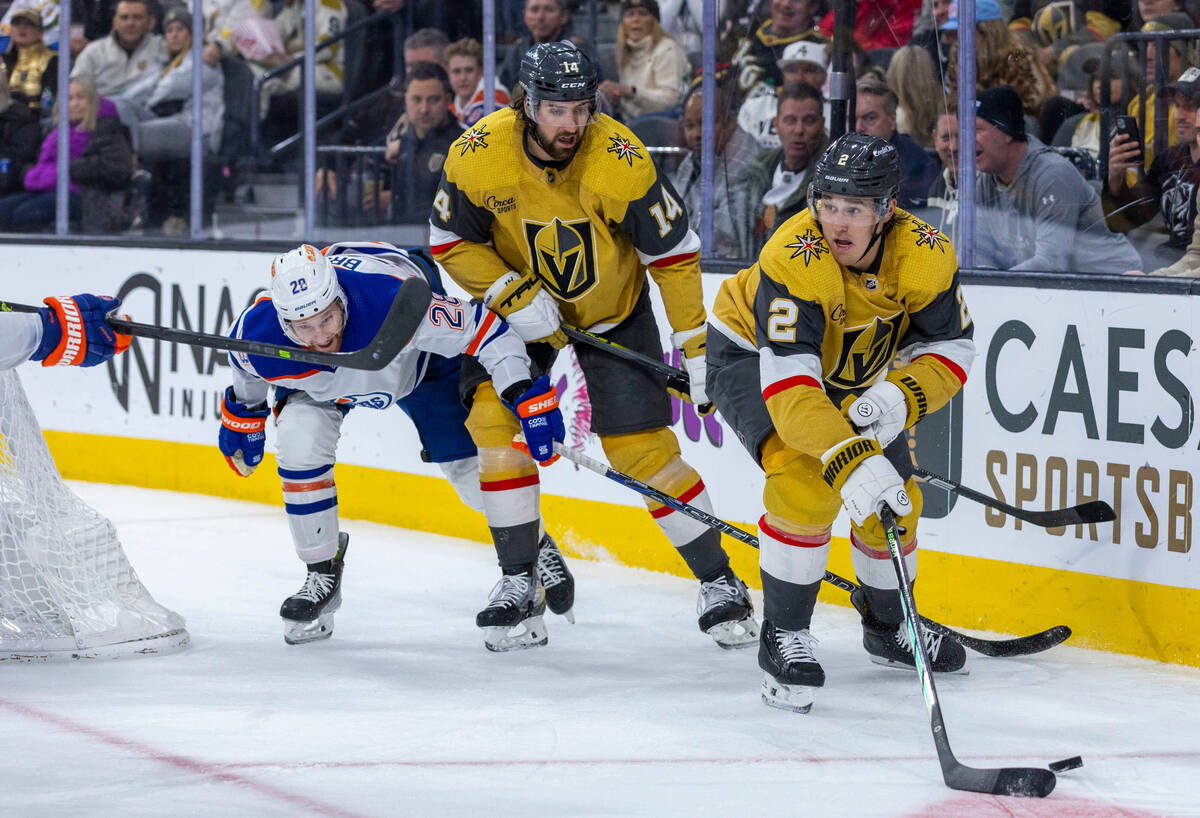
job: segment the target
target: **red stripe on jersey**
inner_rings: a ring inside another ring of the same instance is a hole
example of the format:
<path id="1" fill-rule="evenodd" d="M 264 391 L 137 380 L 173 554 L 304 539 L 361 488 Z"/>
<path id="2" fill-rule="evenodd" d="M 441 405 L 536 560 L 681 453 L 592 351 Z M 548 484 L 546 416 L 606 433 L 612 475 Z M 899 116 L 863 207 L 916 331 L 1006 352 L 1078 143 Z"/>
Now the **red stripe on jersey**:
<path id="1" fill-rule="evenodd" d="M 965 384 L 967 377 L 967 373 L 958 365 L 953 361 L 943 356 L 933 353 L 927 353 L 917 357 L 931 357 L 937 360 L 946 366 L 951 372 L 960 382 L 961 384 Z"/>
<path id="2" fill-rule="evenodd" d="M 757 523 L 761 533 L 769 536 L 774 540 L 791 546 L 811 548 L 821 547 L 830 542 L 831 536 L 830 531 L 815 535 L 802 535 L 785 532 L 768 525 L 764 514 Z"/>
<path id="3" fill-rule="evenodd" d="M 289 374 L 272 377 L 266 377 L 264 380 L 270 381 L 294 378 L 305 378 L 314 375 L 319 374 L 320 370 L 314 370 L 316 369 L 297 374 Z"/>
<path id="4" fill-rule="evenodd" d="M 657 268 L 670 266 L 685 261 L 699 258 L 700 252 L 690 252 L 661 258 L 651 262 L 648 266 Z"/>
<path id="5" fill-rule="evenodd" d="M 463 241 L 463 239 L 458 239 L 447 243 L 431 246 L 431 251 L 435 256 L 452 248 Z"/>
<path id="6" fill-rule="evenodd" d="M 282 490 L 285 492 L 301 492 L 316 491 L 335 487 L 335 480 L 331 477 L 320 480 L 301 482 L 282 481 Z"/>
<path id="7" fill-rule="evenodd" d="M 479 348 L 486 339 L 495 323 L 498 318 L 496 314 L 490 311 L 486 311 L 486 317 L 468 346 L 465 353 L 472 356 L 476 354 Z"/>
<path id="8" fill-rule="evenodd" d="M 490 481 L 485 481 L 481 480 L 480 485 L 482 491 L 503 491 L 529 487 L 539 484 L 540 480 L 537 474 L 533 474 L 527 476 L 504 480 Z"/>
<path id="9" fill-rule="evenodd" d="M 764 402 L 771 397 L 795 386 L 809 386 L 820 389 L 822 385 L 814 378 L 807 375 L 799 375 L 786 378 L 769 385 L 763 392 Z"/>
<path id="10" fill-rule="evenodd" d="M 702 480 L 698 480 L 697 483 L 682 493 L 677 499 L 685 503 L 689 502 L 705 490 L 705 486 Z M 676 510 L 668 506 L 664 505 L 650 512 L 651 516 L 656 519 L 663 517 L 671 513 Z"/>
<path id="11" fill-rule="evenodd" d="M 871 547 L 861 542 L 852 530 L 851 535 L 851 543 L 856 549 L 871 559 L 886 560 L 890 559 L 890 550 L 885 547 L 882 550 Z M 917 548 L 917 541 L 915 537 L 908 545 L 903 548 L 903 554 L 906 556 L 911 554 Z"/>

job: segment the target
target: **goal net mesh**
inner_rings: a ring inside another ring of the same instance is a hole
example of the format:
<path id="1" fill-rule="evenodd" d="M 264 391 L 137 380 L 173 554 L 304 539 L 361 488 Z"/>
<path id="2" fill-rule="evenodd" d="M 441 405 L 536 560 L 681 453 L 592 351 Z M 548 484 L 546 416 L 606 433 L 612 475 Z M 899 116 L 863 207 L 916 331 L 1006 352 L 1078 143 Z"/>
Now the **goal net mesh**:
<path id="1" fill-rule="evenodd" d="M 15 370 L 0 372 L 0 661 L 69 658 L 95 658 L 157 653 L 185 647 L 189 641 L 182 617 L 155 602 L 136 575 L 123 550 L 112 523 L 74 494 L 61 478 Z"/>

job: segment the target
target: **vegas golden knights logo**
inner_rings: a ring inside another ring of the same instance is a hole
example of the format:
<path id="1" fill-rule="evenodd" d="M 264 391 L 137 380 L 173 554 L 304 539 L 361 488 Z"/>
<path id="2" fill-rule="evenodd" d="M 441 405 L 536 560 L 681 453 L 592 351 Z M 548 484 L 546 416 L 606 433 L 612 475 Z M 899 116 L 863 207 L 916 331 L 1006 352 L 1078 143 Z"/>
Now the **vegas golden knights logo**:
<path id="1" fill-rule="evenodd" d="M 843 334 L 840 355 L 830 375 L 826 379 L 830 384 L 847 389 L 866 385 L 894 359 L 899 342 L 903 312 L 887 318 L 876 317 L 870 326 L 847 328 Z"/>
<path id="2" fill-rule="evenodd" d="M 529 251 L 530 267 L 538 277 L 542 279 L 554 294 L 565 300 L 574 300 L 589 291 L 597 282 L 592 229 L 589 219 L 565 222 L 556 218 L 548 224 L 526 220 L 523 221 Z"/>

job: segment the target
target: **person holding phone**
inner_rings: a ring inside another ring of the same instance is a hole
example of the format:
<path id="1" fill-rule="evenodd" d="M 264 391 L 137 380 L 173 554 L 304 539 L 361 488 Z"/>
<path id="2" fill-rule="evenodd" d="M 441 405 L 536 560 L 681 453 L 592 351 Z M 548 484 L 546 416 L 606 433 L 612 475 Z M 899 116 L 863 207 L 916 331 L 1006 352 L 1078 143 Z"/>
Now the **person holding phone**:
<path id="1" fill-rule="evenodd" d="M 1108 182 L 1103 192 L 1103 203 L 1110 229 L 1126 232 L 1150 221 L 1157 213 L 1162 215 L 1168 239 L 1148 251 L 1156 266 L 1169 264 L 1179 259 L 1192 240 L 1197 211 L 1196 193 L 1200 180 L 1200 146 L 1197 142 L 1195 115 L 1200 89 L 1200 68 L 1190 67 L 1160 93 L 1161 99 L 1170 101 L 1175 110 L 1174 120 L 1178 142 L 1153 159 L 1144 174 L 1132 173 L 1144 169 L 1144 145 L 1139 135 L 1136 118 L 1129 116 L 1115 116 L 1113 133 L 1109 146 L 1109 169 Z"/>

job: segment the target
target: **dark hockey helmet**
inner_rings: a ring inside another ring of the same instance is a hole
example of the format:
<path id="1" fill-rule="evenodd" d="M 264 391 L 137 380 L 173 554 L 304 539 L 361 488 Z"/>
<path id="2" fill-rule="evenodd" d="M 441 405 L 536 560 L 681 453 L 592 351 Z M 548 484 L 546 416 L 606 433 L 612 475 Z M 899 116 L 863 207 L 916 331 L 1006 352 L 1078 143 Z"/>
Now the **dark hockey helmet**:
<path id="1" fill-rule="evenodd" d="M 529 103 L 526 113 L 536 112 L 538 104 L 543 101 L 559 101 L 564 102 L 590 100 L 594 111 L 598 85 L 598 74 L 592 59 L 572 43 L 564 40 L 559 42 L 539 43 L 531 47 L 523 57 L 518 77 L 518 81 Z"/>
<path id="2" fill-rule="evenodd" d="M 897 151 L 891 143 L 881 138 L 857 133 L 847 133 L 831 144 L 817 162 L 810 190 L 810 203 L 819 198 L 819 194 L 831 194 L 844 196 L 870 198 L 885 203 L 898 194 L 900 179 L 900 164 Z"/>

